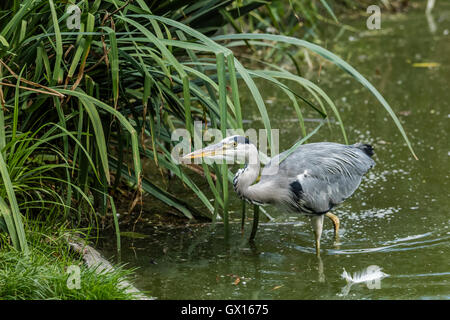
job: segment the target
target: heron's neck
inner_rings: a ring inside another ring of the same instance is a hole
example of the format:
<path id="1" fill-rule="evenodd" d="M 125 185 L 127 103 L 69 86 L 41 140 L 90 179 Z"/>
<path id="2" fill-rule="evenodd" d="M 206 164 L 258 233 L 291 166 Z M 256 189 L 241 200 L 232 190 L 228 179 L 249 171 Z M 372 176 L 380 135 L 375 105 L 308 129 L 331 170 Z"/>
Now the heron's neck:
<path id="1" fill-rule="evenodd" d="M 250 159 L 253 160 L 246 164 L 244 168 L 238 170 L 234 178 L 233 182 L 234 188 L 239 197 L 255 204 L 261 204 L 265 202 L 265 200 L 261 193 L 258 191 L 259 183 L 254 185 L 253 184 L 259 176 L 260 170 L 260 162 L 257 150 L 255 146 L 251 152 Z"/>

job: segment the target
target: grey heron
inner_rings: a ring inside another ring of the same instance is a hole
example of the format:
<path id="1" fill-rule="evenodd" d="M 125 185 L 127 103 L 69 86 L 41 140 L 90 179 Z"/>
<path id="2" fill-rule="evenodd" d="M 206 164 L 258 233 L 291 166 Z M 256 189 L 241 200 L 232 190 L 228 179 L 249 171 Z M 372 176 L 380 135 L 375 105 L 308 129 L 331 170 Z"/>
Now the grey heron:
<path id="1" fill-rule="evenodd" d="M 272 158 L 264 167 L 262 171 L 257 148 L 248 138 L 236 135 L 224 139 L 218 143 L 188 154 L 183 158 L 188 159 L 203 157 L 218 160 L 234 160 L 238 162 L 245 163 L 245 167 L 238 170 L 233 181 L 234 189 L 239 197 L 251 203 L 259 205 L 269 204 L 281 206 L 293 212 L 310 216 L 315 238 L 316 255 L 320 255 L 320 242 L 325 215 L 332 220 L 337 241 L 339 229 L 339 218 L 329 212 L 353 194 L 360 184 L 362 177 L 375 163 L 372 158 L 373 148 L 368 144 L 359 143 L 351 145 L 346 145 L 329 142 L 310 143 L 301 145 L 291 152 L 286 151 Z M 260 175 L 260 181 L 255 182 Z"/>

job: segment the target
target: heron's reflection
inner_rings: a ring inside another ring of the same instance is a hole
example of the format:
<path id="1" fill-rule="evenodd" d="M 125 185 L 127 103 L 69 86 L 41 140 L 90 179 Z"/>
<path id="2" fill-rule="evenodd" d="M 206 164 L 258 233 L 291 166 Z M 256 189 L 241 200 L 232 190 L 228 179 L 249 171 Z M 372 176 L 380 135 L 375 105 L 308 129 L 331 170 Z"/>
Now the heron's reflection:
<path id="1" fill-rule="evenodd" d="M 435 33 L 437 29 L 437 25 L 436 24 L 433 16 L 432 13 L 427 11 L 426 14 L 426 16 L 430 33 L 434 34 Z"/>
<path id="2" fill-rule="evenodd" d="M 317 278 L 320 283 L 324 283 L 326 279 L 324 269 L 324 264 L 320 254 L 314 257 L 314 266 L 317 270 Z M 257 257 L 261 254 L 261 250 L 258 248 L 258 244 L 256 241 L 252 240 L 249 241 L 243 238 L 242 242 L 243 241 L 248 241 L 247 243 L 250 250 L 255 257 Z M 334 246 L 339 249 L 340 242 L 336 241 L 335 240 Z M 305 248 L 305 252 L 310 252 L 308 251 L 310 250 Z M 255 259 L 255 261 L 259 261 L 259 259 Z"/>
<path id="3" fill-rule="evenodd" d="M 322 259 L 321 260 L 320 254 L 318 257 L 317 255 L 318 265 L 318 281 L 322 283 L 326 282 L 325 281 L 324 267 Z"/>
<path id="4" fill-rule="evenodd" d="M 426 11 L 425 12 L 428 25 L 430 31 L 433 35 L 436 32 L 437 28 L 434 18 L 432 14 L 432 10 L 434 6 L 435 2 L 435 0 L 428 0 L 427 5 Z"/>

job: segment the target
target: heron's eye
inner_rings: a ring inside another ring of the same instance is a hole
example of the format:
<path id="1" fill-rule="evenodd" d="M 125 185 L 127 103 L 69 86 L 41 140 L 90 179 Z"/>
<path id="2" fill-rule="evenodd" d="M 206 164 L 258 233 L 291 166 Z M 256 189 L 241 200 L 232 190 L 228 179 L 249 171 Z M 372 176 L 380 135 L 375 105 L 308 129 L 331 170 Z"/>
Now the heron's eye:
<path id="1" fill-rule="evenodd" d="M 237 147 L 237 143 L 235 140 L 233 143 L 233 147 L 236 148 Z"/>

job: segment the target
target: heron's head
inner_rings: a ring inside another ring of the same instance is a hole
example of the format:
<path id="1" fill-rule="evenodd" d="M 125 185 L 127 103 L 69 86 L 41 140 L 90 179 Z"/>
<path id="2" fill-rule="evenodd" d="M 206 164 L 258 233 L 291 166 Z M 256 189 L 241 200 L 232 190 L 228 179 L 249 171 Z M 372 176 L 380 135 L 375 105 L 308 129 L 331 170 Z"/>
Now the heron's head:
<path id="1" fill-rule="evenodd" d="M 226 160 L 227 162 L 234 161 L 237 163 L 249 162 L 251 154 L 257 153 L 256 147 L 250 142 L 248 138 L 241 136 L 235 135 L 224 139 L 218 143 L 211 145 L 199 150 L 197 150 L 184 156 L 183 159 L 203 158 L 215 160 Z"/>

